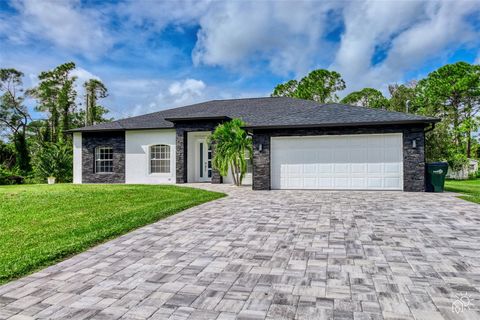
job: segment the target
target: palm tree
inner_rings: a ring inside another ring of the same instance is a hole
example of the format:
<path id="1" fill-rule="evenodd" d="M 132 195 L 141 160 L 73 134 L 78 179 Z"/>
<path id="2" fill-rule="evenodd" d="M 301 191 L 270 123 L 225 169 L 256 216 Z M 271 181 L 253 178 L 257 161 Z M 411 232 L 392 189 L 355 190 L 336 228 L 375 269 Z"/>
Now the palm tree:
<path id="1" fill-rule="evenodd" d="M 245 158 L 252 159 L 253 148 L 252 147 L 252 140 L 242 128 L 245 124 L 241 119 L 234 119 L 230 121 L 219 125 L 218 126 L 210 137 L 210 141 L 214 146 L 213 167 L 219 171 L 222 176 L 226 176 L 230 167 L 235 186 L 240 186 L 247 170 L 247 161 L 252 161 Z"/>

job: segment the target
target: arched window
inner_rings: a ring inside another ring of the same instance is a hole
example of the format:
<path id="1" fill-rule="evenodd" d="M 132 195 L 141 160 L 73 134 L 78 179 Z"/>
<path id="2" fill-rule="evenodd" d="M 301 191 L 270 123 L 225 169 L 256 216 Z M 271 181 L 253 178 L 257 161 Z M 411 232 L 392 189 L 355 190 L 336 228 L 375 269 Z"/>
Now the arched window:
<path id="1" fill-rule="evenodd" d="M 96 147 L 95 150 L 95 173 L 113 173 L 113 148 L 111 147 L 102 146 L 100 147 Z"/>
<path id="2" fill-rule="evenodd" d="M 161 144 L 162 145 L 154 145 L 150 146 L 150 173 L 170 173 L 170 156 L 171 154 L 169 145 L 165 145 Z"/>

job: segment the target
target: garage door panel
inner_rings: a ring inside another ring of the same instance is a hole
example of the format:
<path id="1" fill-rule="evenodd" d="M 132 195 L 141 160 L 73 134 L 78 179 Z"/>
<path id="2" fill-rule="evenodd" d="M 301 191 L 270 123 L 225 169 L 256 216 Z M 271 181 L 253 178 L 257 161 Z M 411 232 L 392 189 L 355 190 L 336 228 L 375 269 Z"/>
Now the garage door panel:
<path id="1" fill-rule="evenodd" d="M 334 166 L 334 173 L 339 174 L 345 174 L 349 173 L 350 164 L 344 163 L 335 163 Z"/>
<path id="2" fill-rule="evenodd" d="M 395 177 L 388 177 L 384 179 L 385 184 L 385 188 L 391 189 L 395 189 L 398 188 L 399 185 L 401 185 L 401 182 L 399 178 Z"/>
<path id="3" fill-rule="evenodd" d="M 317 173 L 317 164 L 313 163 L 314 164 L 305 164 L 303 168 L 304 169 L 303 171 L 305 175 L 309 175 L 312 174 L 316 175 Z"/>
<path id="4" fill-rule="evenodd" d="M 319 173 L 323 173 L 330 174 L 333 170 L 333 164 L 331 163 L 324 164 L 326 163 L 320 163 L 322 164 L 318 164 L 319 172 Z"/>
<path id="5" fill-rule="evenodd" d="M 287 173 L 290 174 L 301 174 L 303 170 L 302 171 L 303 165 L 301 164 L 289 164 L 287 167 Z"/>
<path id="6" fill-rule="evenodd" d="M 383 181 L 384 179 L 380 177 L 372 177 L 367 179 L 367 188 L 378 189 L 382 189 L 383 187 Z"/>
<path id="7" fill-rule="evenodd" d="M 302 178 L 292 177 L 287 179 L 286 180 L 286 185 L 289 187 L 287 188 L 298 189 L 303 187 L 303 180 Z"/>
<path id="8" fill-rule="evenodd" d="M 378 189 L 399 190 L 403 189 L 403 161 L 402 134 L 375 134 L 371 135 L 287 137 L 272 138 L 271 157 L 272 189 Z"/>
<path id="9" fill-rule="evenodd" d="M 397 148 L 388 147 L 390 148 L 385 148 L 384 155 L 384 162 L 398 162 L 402 160 L 402 151 Z"/>
<path id="10" fill-rule="evenodd" d="M 350 149 L 350 159 L 349 159 L 351 163 L 366 163 L 368 160 L 368 150 L 367 150 L 364 148 L 356 147 L 354 147 Z"/>
<path id="11" fill-rule="evenodd" d="M 313 178 L 306 177 L 308 178 L 304 178 L 304 188 L 307 189 L 316 189 L 317 185 L 317 178 L 315 177 L 311 177 Z"/>
<path id="12" fill-rule="evenodd" d="M 357 177 L 352 177 L 351 180 L 351 187 L 355 189 L 365 189 L 366 187 L 366 179 L 363 177 L 355 178 Z"/>
<path id="13" fill-rule="evenodd" d="M 377 162 L 378 162 L 381 158 L 382 162 L 385 155 L 385 152 L 383 148 L 377 147 L 371 147 L 373 148 L 368 148 L 367 161 L 368 163 Z"/>
<path id="14" fill-rule="evenodd" d="M 350 150 L 346 148 L 343 149 L 342 147 L 338 146 L 337 146 L 335 150 L 333 152 L 333 157 L 332 161 L 335 163 L 342 162 L 350 162 L 349 159 Z"/>
<path id="15" fill-rule="evenodd" d="M 338 189 L 348 189 L 349 187 L 349 178 L 345 178 L 338 177 L 334 178 L 334 187 Z"/>
<path id="16" fill-rule="evenodd" d="M 367 166 L 367 172 L 373 174 L 378 174 L 383 172 L 383 163 L 368 163 Z"/>
<path id="17" fill-rule="evenodd" d="M 353 174 L 362 173 L 366 173 L 367 171 L 367 164 L 365 163 L 352 163 L 351 166 L 351 173 Z"/>
<path id="18" fill-rule="evenodd" d="M 399 163 L 386 163 L 384 164 L 385 168 L 385 173 L 389 173 L 398 174 L 401 172 L 401 167 Z"/>

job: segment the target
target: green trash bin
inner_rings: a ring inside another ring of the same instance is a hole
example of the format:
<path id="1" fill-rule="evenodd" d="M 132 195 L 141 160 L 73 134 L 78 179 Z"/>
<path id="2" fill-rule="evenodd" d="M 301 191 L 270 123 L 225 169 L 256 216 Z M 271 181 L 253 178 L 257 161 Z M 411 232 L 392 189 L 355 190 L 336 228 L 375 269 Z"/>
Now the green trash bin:
<path id="1" fill-rule="evenodd" d="M 428 163 L 426 166 L 426 192 L 443 192 L 444 190 L 445 178 L 448 171 L 448 163 L 444 162 L 438 162 L 434 163 Z"/>

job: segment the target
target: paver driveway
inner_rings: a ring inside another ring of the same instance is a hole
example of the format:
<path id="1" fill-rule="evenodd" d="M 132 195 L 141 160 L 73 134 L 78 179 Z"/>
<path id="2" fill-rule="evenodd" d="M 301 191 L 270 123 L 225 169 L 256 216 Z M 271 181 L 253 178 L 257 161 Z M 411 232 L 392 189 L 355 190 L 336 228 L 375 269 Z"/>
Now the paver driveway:
<path id="1" fill-rule="evenodd" d="M 467 293 L 473 299 L 474 309 L 480 306 L 480 206 L 443 194 L 387 192 L 344 192 L 288 191 L 255 192 L 225 186 L 209 187 L 229 191 L 229 197 L 193 208 L 104 244 L 42 271 L 0 287 L 0 318 L 25 319 L 33 318 L 114 319 L 120 318 L 135 319 L 231 319 L 237 318 L 358 319 L 407 318 L 424 319 L 461 318 L 480 319 L 480 312 L 471 310 L 456 314 L 451 311 L 456 294 Z"/>

